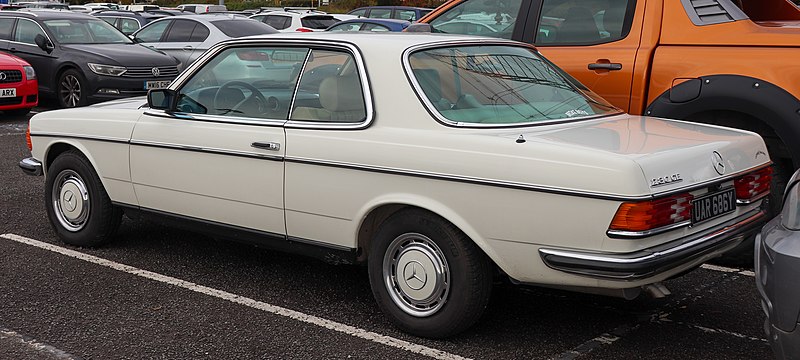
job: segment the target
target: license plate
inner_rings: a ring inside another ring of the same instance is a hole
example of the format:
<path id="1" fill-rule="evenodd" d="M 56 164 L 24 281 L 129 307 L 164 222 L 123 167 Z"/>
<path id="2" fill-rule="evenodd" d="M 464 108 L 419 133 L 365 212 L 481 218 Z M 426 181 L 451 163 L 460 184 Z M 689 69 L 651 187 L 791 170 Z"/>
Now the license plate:
<path id="1" fill-rule="evenodd" d="M 163 89 L 168 87 L 171 82 L 172 81 L 146 81 L 145 84 L 145 88 L 146 90 L 155 89 Z"/>
<path id="2" fill-rule="evenodd" d="M 16 88 L 3 88 L 5 89 L 0 89 L 0 97 L 16 97 Z"/>
<path id="3" fill-rule="evenodd" d="M 692 211 L 692 223 L 699 223 L 722 215 L 734 211 L 736 207 L 736 200 L 734 188 L 728 188 L 721 191 L 694 199 L 692 202 L 693 206 Z"/>

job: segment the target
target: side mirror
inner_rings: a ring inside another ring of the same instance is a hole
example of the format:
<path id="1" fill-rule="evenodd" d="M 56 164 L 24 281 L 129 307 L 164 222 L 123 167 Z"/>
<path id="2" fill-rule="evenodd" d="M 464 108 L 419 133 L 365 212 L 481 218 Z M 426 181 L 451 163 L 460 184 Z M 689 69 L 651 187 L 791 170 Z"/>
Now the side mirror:
<path id="1" fill-rule="evenodd" d="M 49 54 L 53 51 L 54 47 L 52 43 L 48 40 L 41 34 L 37 34 L 34 40 L 38 47 Z"/>
<path id="2" fill-rule="evenodd" d="M 164 110 L 168 112 L 172 112 L 176 110 L 177 106 L 177 100 L 178 98 L 176 90 L 166 89 L 155 89 L 148 92 L 147 98 L 148 106 L 152 109 Z"/>

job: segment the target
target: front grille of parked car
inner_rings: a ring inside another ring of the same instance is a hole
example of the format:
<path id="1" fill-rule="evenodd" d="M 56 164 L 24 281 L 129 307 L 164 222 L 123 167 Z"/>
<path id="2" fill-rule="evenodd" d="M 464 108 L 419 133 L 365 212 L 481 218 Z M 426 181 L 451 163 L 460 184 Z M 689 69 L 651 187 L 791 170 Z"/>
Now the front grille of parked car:
<path id="1" fill-rule="evenodd" d="M 21 103 L 22 102 L 22 98 L 23 97 L 19 96 L 18 97 L 4 98 L 0 98 L 0 106 L 5 105 L 16 105 Z"/>
<path id="2" fill-rule="evenodd" d="M 22 72 L 18 70 L 0 70 L 0 83 L 14 83 L 22 81 Z"/>
<path id="3" fill-rule="evenodd" d="M 162 66 L 158 68 L 159 72 L 159 76 L 154 76 L 153 71 L 153 67 L 128 67 L 126 72 L 121 76 L 132 78 L 152 78 L 156 77 L 161 78 L 173 78 L 177 76 L 179 72 L 177 66 Z"/>

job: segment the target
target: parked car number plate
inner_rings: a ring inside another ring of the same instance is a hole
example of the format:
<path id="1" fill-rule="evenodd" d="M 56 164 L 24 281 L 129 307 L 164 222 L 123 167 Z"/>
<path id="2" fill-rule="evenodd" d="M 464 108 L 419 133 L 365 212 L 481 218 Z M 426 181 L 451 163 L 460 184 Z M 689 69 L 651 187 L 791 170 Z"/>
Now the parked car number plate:
<path id="1" fill-rule="evenodd" d="M 5 89 L 0 89 L 0 97 L 16 97 L 16 88 L 3 88 Z"/>
<path id="2" fill-rule="evenodd" d="M 699 223 L 733 211 L 736 209 L 736 202 L 735 191 L 732 187 L 720 191 L 697 198 L 692 201 L 693 206 L 692 211 L 692 223 Z"/>
<path id="3" fill-rule="evenodd" d="M 145 84 L 145 88 L 146 90 L 155 89 L 160 89 L 167 88 L 171 82 L 172 81 L 146 81 Z"/>

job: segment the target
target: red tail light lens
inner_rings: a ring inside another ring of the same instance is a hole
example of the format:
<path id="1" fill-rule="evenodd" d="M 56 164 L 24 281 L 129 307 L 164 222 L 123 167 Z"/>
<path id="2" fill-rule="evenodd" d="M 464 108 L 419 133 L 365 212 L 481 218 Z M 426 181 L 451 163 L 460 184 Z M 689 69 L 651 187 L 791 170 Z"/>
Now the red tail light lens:
<path id="1" fill-rule="evenodd" d="M 760 197 L 769 192 L 772 178 L 772 167 L 767 167 L 762 169 L 735 179 L 734 183 L 737 199 L 741 201 L 751 201 Z"/>
<path id="2" fill-rule="evenodd" d="M 296 29 L 297 32 L 313 32 L 313 30 L 306 28 L 301 27 L 301 28 Z"/>
<path id="3" fill-rule="evenodd" d="M 610 230 L 621 231 L 641 232 L 659 228 L 690 220 L 691 216 L 691 204 L 693 197 L 690 193 L 686 193 L 648 201 L 636 202 L 626 202 L 622 204 L 616 213 L 610 226 Z"/>

